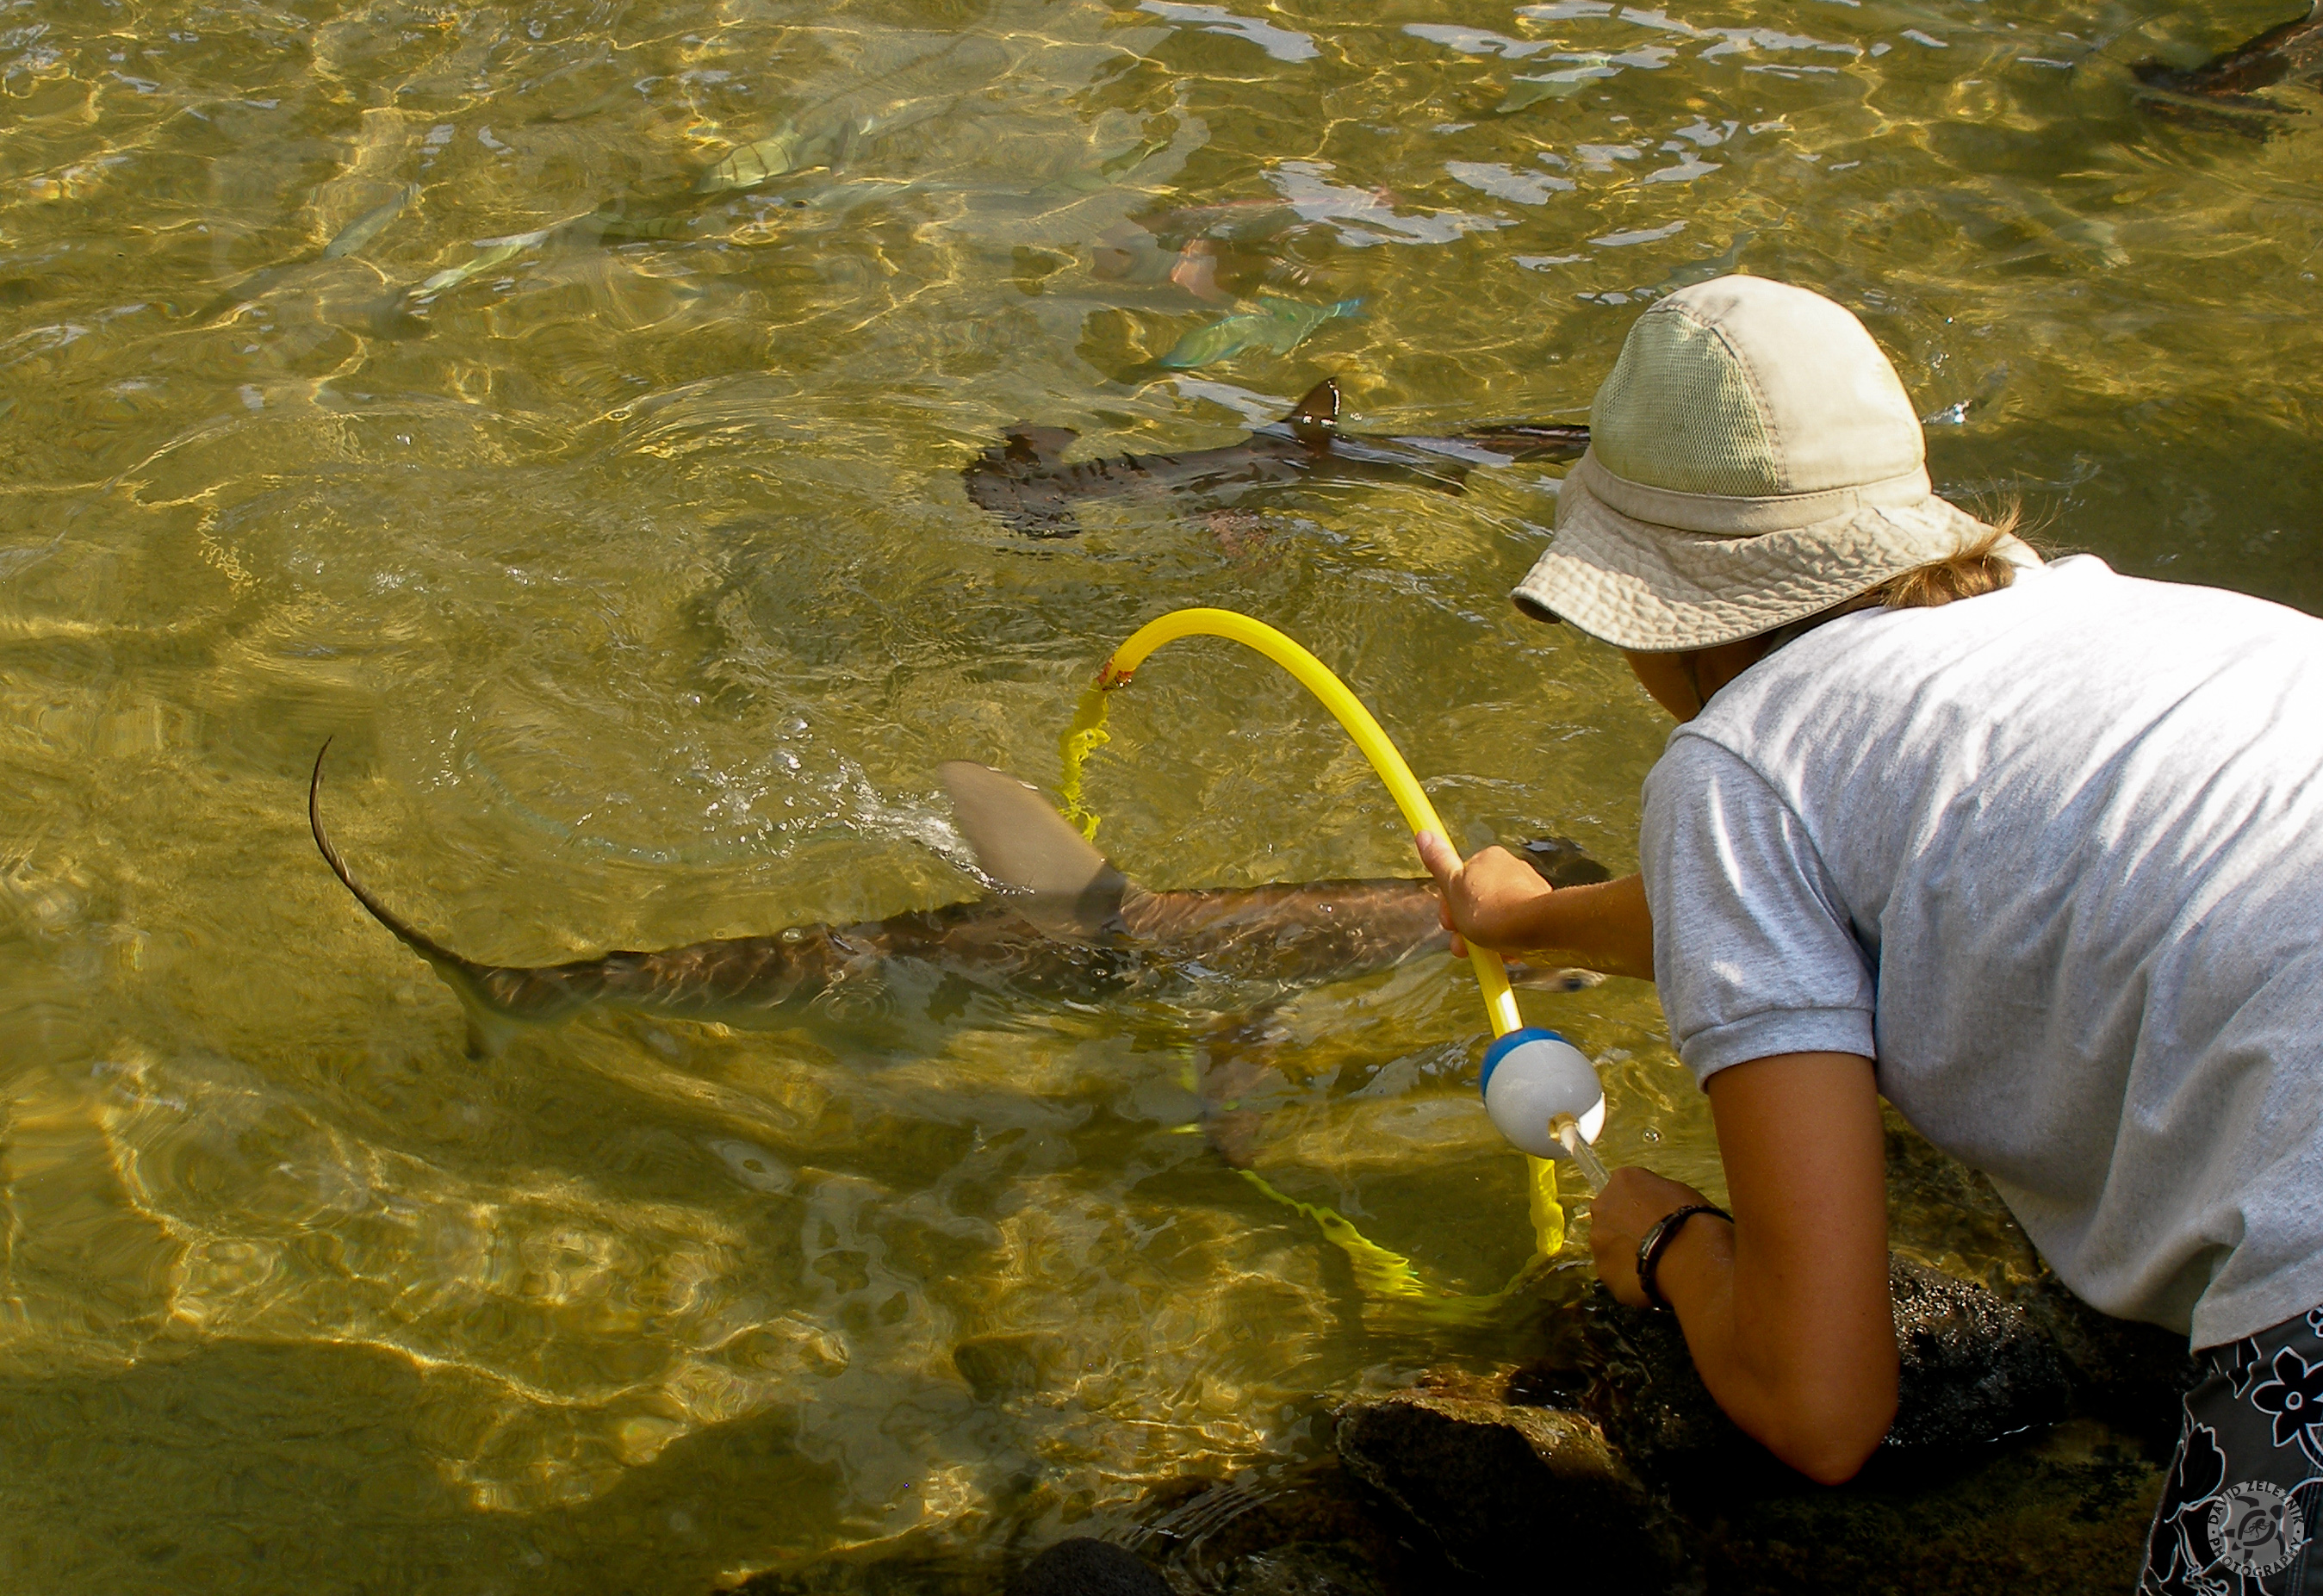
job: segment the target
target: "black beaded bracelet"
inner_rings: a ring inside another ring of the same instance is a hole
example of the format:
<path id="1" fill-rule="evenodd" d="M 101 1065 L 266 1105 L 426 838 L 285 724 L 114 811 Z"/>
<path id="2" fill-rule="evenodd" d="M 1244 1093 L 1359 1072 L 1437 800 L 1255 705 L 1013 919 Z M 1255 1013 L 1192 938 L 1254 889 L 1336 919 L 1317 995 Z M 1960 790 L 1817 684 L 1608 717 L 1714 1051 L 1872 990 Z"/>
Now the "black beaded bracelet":
<path id="1" fill-rule="evenodd" d="M 1636 1270 L 1641 1289 L 1652 1306 L 1667 1312 L 1671 1307 L 1658 1289 L 1656 1277 L 1660 1259 L 1688 1218 L 1700 1214 L 1710 1214 L 1731 1223 L 1732 1215 L 1717 1206 L 1705 1203 L 1683 1206 L 1660 1217 L 1641 1237 L 1636 1258 Z"/>

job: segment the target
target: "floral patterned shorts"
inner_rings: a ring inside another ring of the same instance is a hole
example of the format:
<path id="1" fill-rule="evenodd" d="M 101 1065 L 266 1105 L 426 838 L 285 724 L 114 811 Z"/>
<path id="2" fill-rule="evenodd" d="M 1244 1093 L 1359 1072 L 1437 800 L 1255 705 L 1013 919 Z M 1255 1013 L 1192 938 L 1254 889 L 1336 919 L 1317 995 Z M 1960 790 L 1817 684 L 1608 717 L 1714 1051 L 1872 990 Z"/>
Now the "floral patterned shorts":
<path id="1" fill-rule="evenodd" d="M 2210 1372 L 2185 1398 L 2186 1417 L 2174 1464 L 2150 1536 L 2138 1596 L 2304 1596 L 2309 1590 L 2309 1563 L 2314 1562 L 2313 1596 L 2323 1596 L 2323 1559 L 2310 1553 L 2310 1536 L 2323 1531 L 2323 1307 L 2248 1338 L 2208 1351 Z"/>

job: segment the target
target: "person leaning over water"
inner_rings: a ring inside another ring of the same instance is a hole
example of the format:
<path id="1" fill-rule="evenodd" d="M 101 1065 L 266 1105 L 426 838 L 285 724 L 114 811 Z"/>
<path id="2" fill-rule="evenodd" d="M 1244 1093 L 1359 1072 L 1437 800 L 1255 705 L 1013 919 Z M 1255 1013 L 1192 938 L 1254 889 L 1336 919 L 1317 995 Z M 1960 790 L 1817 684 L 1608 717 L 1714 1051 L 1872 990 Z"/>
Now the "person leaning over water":
<path id="1" fill-rule="evenodd" d="M 1932 494 L 1915 413 L 1892 367 L 1850 313 L 1803 289 L 1735 276 L 1679 290 L 1640 316 L 1593 403 L 1592 446 L 1563 484 L 1555 540 L 1513 594 L 1519 608 L 1620 647 L 1645 690 L 1680 722 L 1646 781 L 1639 876 L 1558 891 L 1499 848 L 1457 865 L 1438 838 L 1421 839 L 1455 931 L 1486 947 L 1657 980 L 1677 1052 L 1708 1095 L 1733 1210 L 1731 1220 L 1693 1188 L 1634 1167 L 1617 1170 L 1593 1208 L 1597 1270 L 1620 1300 L 1675 1311 L 1705 1384 L 1731 1417 L 1788 1463 L 1825 1483 L 1853 1476 L 1887 1431 L 1896 1406 L 1897 1353 L 1887 1288 L 1881 1096 L 1933 1143 L 1987 1174 L 2061 1281 L 2101 1311 L 2187 1331 L 2212 1372 L 2193 1392 L 2140 1591 L 2294 1591 L 2323 1505 L 2323 621 L 2245 595 L 2121 576 L 2088 555 L 2044 564 L 2022 542 Z"/>

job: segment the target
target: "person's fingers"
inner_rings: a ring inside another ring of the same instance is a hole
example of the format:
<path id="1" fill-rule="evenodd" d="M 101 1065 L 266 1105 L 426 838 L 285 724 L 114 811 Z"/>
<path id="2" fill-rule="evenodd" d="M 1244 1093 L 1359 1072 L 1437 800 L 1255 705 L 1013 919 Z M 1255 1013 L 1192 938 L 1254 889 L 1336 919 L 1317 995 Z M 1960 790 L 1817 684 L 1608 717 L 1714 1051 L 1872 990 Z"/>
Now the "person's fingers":
<path id="1" fill-rule="evenodd" d="M 1414 842 L 1421 861 L 1440 885 L 1448 886 L 1461 868 L 1461 861 L 1446 839 L 1432 831 L 1422 831 L 1415 834 Z"/>

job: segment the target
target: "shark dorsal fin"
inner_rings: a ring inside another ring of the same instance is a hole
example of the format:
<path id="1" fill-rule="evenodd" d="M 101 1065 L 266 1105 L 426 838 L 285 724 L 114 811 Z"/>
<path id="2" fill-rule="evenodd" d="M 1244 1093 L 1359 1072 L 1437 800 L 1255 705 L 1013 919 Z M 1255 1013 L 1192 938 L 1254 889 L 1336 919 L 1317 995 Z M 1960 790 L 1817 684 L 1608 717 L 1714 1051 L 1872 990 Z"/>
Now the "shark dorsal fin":
<path id="1" fill-rule="evenodd" d="M 1078 439 L 1079 433 L 1070 428 L 1019 424 L 1005 430 L 1003 458 L 1014 463 L 1052 467 L 1059 463 L 1066 449 Z"/>
<path id="2" fill-rule="evenodd" d="M 1036 789 L 1003 772 L 967 761 L 951 761 L 938 769 L 952 802 L 957 823 L 974 850 L 985 874 L 1002 887 L 1024 895 L 1014 905 L 1042 929 L 1056 935 L 1097 938 L 1116 930 L 1127 881 Z"/>
<path id="3" fill-rule="evenodd" d="M 1336 433 L 1342 399 L 1333 379 L 1326 378 L 1305 394 L 1285 418 L 1292 433 L 1300 442 L 1315 447 L 1327 446 Z"/>

